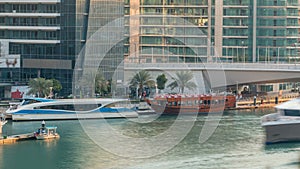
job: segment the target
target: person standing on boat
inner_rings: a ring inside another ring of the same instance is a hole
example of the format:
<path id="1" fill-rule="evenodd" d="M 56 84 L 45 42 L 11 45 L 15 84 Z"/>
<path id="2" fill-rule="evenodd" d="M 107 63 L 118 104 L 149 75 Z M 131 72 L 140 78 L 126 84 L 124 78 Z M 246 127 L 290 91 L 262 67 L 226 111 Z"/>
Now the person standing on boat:
<path id="1" fill-rule="evenodd" d="M 41 124 L 42 128 L 46 127 L 45 126 L 45 121 L 43 120 Z"/>
<path id="2" fill-rule="evenodd" d="M 43 132 L 45 132 L 45 127 L 46 129 L 45 125 L 45 121 L 43 120 L 41 124 L 42 133 Z"/>
<path id="3" fill-rule="evenodd" d="M 1 113 L 0 119 L 0 123 L 2 121 L 4 121 L 4 115 L 5 114 Z"/>

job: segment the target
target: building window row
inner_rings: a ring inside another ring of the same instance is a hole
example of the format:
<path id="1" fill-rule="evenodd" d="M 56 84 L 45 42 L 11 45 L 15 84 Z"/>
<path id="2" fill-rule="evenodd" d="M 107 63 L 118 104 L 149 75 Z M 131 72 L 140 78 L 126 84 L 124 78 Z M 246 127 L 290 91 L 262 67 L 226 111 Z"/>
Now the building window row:
<path id="1" fill-rule="evenodd" d="M 257 35 L 260 36 L 297 36 L 298 34 L 298 30 L 296 29 L 281 29 L 283 28 L 275 29 L 265 29 L 261 28 L 257 30 Z"/>
<path id="2" fill-rule="evenodd" d="M 142 8 L 141 10 L 141 14 L 162 14 L 164 13 L 170 15 L 192 15 L 207 16 L 208 14 L 208 9 L 206 8 L 182 8 L 184 7 L 176 8 L 164 8 L 160 7 L 154 8 L 155 7 L 148 8 Z M 163 12 L 164 11 L 166 12 Z"/>
<path id="3" fill-rule="evenodd" d="M 47 44 L 45 45 L 26 45 L 11 43 L 9 46 L 9 54 L 18 54 L 29 55 L 25 58 L 35 58 L 39 55 L 40 55 L 39 58 L 42 55 L 47 55 L 47 58 L 50 59 L 51 59 L 50 55 L 54 55 L 57 53 L 58 49 L 56 45 Z M 28 57 L 30 55 L 33 57 Z M 37 56 L 33 56 L 36 55 L 37 53 Z"/>
<path id="4" fill-rule="evenodd" d="M 186 46 L 180 47 L 160 47 L 146 46 L 142 46 L 140 50 L 140 54 L 145 55 L 157 55 L 162 54 L 167 56 L 170 55 L 191 55 L 195 56 L 199 55 L 202 56 L 206 56 L 207 52 L 207 47 L 184 47 Z"/>
<path id="5" fill-rule="evenodd" d="M 145 17 L 141 18 L 141 25 L 179 25 L 194 26 L 192 25 L 199 26 L 207 26 L 208 24 L 208 18 L 206 17 L 184 17 L 176 18 L 170 17 L 166 18 L 156 17 Z"/>
<path id="6" fill-rule="evenodd" d="M 55 13 L 59 12 L 60 8 L 59 4 L 0 4 L 0 12 L 5 13 Z"/>
<path id="7" fill-rule="evenodd" d="M 257 5 L 260 6 L 297 6 L 298 4 L 298 0 L 265 0 L 263 1 L 257 1 Z"/>
<path id="8" fill-rule="evenodd" d="M 274 18 L 275 19 L 271 18 L 259 18 L 257 22 L 259 26 L 257 27 L 266 26 L 287 26 L 285 25 L 294 26 L 298 26 L 298 20 L 296 19 L 292 19 L 276 18 L 278 19 Z"/>
<path id="9" fill-rule="evenodd" d="M 35 26 L 59 26 L 59 19 L 57 18 L 27 18 L 21 17 L 23 18 L 0 17 L 0 26 Z"/>
<path id="10" fill-rule="evenodd" d="M 7 39 L 29 39 L 46 40 L 57 40 L 58 38 L 59 32 L 53 31 L 21 31 L 15 30 L 17 31 L 9 30 L 0 30 L 0 38 Z"/>
<path id="11" fill-rule="evenodd" d="M 258 16 L 298 16 L 298 9 L 293 9 L 289 8 L 291 9 L 283 8 L 258 8 L 257 12 Z"/>
<path id="12" fill-rule="evenodd" d="M 223 23 L 224 26 L 248 26 L 248 21 L 250 21 L 246 18 L 232 18 L 234 19 L 228 18 L 224 18 Z"/>
<path id="13" fill-rule="evenodd" d="M 162 28 L 156 27 L 157 28 L 151 27 L 142 27 L 140 30 L 140 34 L 147 35 L 166 35 L 187 36 L 193 36 L 198 37 L 207 36 L 207 30 L 206 28 L 188 27 L 165 27 L 167 28 L 160 27 Z"/>
<path id="14" fill-rule="evenodd" d="M 232 28 L 228 29 L 224 28 L 223 31 L 223 36 L 248 36 L 249 34 L 248 29 L 236 29 Z"/>
<path id="15" fill-rule="evenodd" d="M 230 8 L 225 8 L 223 11 L 223 15 L 226 16 L 247 16 L 249 15 L 249 11 L 246 9 Z"/>
<path id="16" fill-rule="evenodd" d="M 208 0 L 142 0 L 140 1 L 141 5 L 206 5 L 208 4 Z"/>
<path id="17" fill-rule="evenodd" d="M 248 0 L 224 0 L 223 3 L 223 5 L 232 5 L 230 6 L 237 5 L 242 6 L 246 5 L 250 5 L 250 1 Z M 213 4 L 215 4 L 214 2 Z"/>

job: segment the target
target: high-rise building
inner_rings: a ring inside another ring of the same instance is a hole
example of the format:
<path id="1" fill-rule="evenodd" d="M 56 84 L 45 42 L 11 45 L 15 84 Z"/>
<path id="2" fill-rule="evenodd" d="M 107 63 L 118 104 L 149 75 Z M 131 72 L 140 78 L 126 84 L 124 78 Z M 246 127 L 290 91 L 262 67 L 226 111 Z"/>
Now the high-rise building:
<path id="1" fill-rule="evenodd" d="M 54 78 L 60 81 L 63 87 L 62 94 L 71 93 L 72 85 L 71 87 L 74 59 L 75 61 L 75 19 L 76 5 L 74 0 L 2 0 L 0 3 L 0 45 L 1 49 L 0 62 L 0 80 L 4 86 L 7 82 L 11 85 L 26 85 L 31 78 L 43 77 L 49 79 Z M 0 97 L 4 97 L 4 88 L 0 87 Z"/>
<path id="2" fill-rule="evenodd" d="M 125 43 L 125 56 L 127 62 L 164 63 L 168 62 L 187 63 L 209 62 L 214 61 L 218 58 L 225 62 L 283 62 L 288 63 L 299 61 L 299 56 L 296 51 L 300 48 L 299 41 L 299 0 L 274 1 L 240 0 L 217 0 L 213 1 L 207 0 L 200 1 L 196 0 L 125 0 L 125 15 L 128 19 L 125 20 L 126 34 L 129 38 Z"/>

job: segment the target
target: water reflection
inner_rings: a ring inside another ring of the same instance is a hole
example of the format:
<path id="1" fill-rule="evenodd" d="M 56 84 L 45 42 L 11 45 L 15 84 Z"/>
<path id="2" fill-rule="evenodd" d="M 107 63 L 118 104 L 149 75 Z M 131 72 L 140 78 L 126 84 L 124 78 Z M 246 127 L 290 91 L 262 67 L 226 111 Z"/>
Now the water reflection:
<path id="1" fill-rule="evenodd" d="M 188 134 L 180 143 L 170 150 L 160 155 L 149 158 L 142 159 L 122 158 L 104 150 L 100 147 L 91 139 L 87 135 L 78 121 L 46 121 L 46 125 L 59 127 L 57 131 L 61 136 L 59 139 L 46 141 L 39 140 L 25 141 L 10 145 L 0 145 L 0 168 L 6 169 L 7 168 L 19 169 L 24 168 L 42 168 L 51 169 L 56 168 L 69 169 L 67 168 L 110 169 L 171 169 L 175 168 L 186 169 L 245 168 L 299 168 L 300 150 L 299 152 L 300 143 L 291 143 L 264 145 L 264 131 L 260 124 L 260 117 L 275 110 L 271 110 L 235 111 L 226 112 L 222 118 L 218 127 L 210 139 L 201 145 L 198 140 L 200 132 L 207 117 L 205 116 L 199 116 L 196 120 L 193 127 Z M 86 120 L 85 122 L 96 127 L 99 131 L 104 132 L 104 128 L 100 128 L 102 123 L 107 123 L 114 129 L 129 137 L 133 137 L 142 138 L 146 137 L 150 138 L 166 131 L 170 125 L 174 123 L 176 117 L 163 116 L 149 123 L 137 123 L 133 121 L 123 119 L 99 120 Z M 33 122 L 10 122 L 2 129 L 9 134 L 17 134 L 31 132 L 35 131 L 40 125 L 40 121 Z M 130 147 L 125 149 L 136 148 L 134 144 Z"/>

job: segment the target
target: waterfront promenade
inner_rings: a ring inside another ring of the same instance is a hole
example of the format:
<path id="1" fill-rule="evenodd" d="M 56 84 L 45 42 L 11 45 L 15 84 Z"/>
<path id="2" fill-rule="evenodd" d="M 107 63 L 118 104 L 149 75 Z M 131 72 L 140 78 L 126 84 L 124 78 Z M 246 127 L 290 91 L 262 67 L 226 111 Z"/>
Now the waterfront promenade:
<path id="1" fill-rule="evenodd" d="M 278 104 L 288 101 L 295 98 L 299 97 L 299 93 L 287 93 L 284 95 L 279 97 L 275 95 L 273 95 L 258 97 L 257 96 L 256 101 L 255 103 L 254 98 L 248 98 L 238 99 L 236 109 L 242 109 L 261 108 L 271 108 L 277 105 Z"/>
<path id="2" fill-rule="evenodd" d="M 237 100 L 236 107 L 231 109 L 246 109 L 265 108 L 271 108 L 277 105 L 278 104 L 285 102 L 298 97 L 300 96 L 299 93 L 295 93 L 290 92 L 283 94 L 284 95 L 278 97 L 278 95 L 273 95 L 259 96 L 257 97 L 255 103 L 253 97 L 249 97 L 239 98 Z M 5 111 L 9 106 L 9 105 L 8 101 L 4 101 L 6 102 L 0 103 L 0 114 L 5 112 Z"/>

